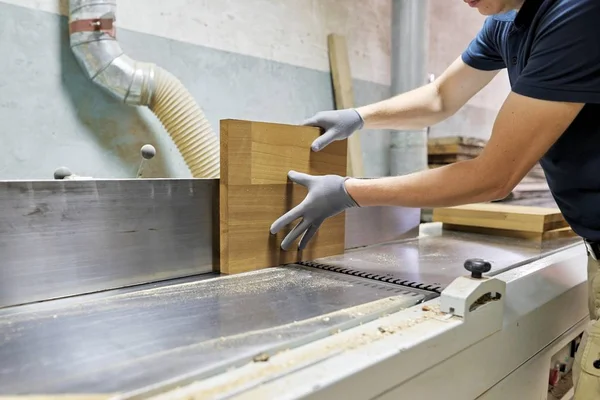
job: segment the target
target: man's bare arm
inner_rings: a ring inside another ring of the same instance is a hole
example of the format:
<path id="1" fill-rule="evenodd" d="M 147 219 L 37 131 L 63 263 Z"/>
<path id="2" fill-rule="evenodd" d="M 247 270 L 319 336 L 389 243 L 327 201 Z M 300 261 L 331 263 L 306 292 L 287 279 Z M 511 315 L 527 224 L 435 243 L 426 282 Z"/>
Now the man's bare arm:
<path id="1" fill-rule="evenodd" d="M 346 182 L 346 190 L 360 206 L 389 205 L 411 207 L 441 207 L 493 200 L 506 197 L 511 191 L 568 127 L 583 107 L 584 104 L 544 101 L 510 93 L 502 107 L 496 120 L 490 140 L 480 156 L 472 160 L 461 162 L 438 168 L 402 176 L 367 180 L 351 179 Z"/>
<path id="2" fill-rule="evenodd" d="M 364 121 L 364 128 L 409 130 L 420 129 L 436 124 L 453 115 L 470 99 L 491 81 L 499 71 L 484 71 L 475 69 L 466 65 L 459 56 L 434 82 L 383 101 L 362 107 L 356 109 Z"/>
<path id="3" fill-rule="evenodd" d="M 324 111 L 318 113 L 304 121 L 302 125 L 316 126 L 322 128 L 324 133 L 311 144 L 312 151 L 319 151 L 334 141 L 345 140 L 358 130 L 362 128 L 371 128 L 409 130 L 419 129 L 436 124 L 453 115 L 472 97 L 477 93 L 495 77 L 498 71 L 486 71 L 478 70 L 466 65 L 459 56 L 446 70 L 440 77 L 433 82 L 411 91 L 396 96 L 386 100 L 355 109 L 334 110 Z"/>
<path id="4" fill-rule="evenodd" d="M 313 176 L 292 171 L 288 175 L 290 180 L 307 188 L 309 192 L 302 202 L 275 221 L 269 230 L 274 234 L 295 221 L 300 220 L 282 242 L 281 247 L 287 251 L 300 236 L 299 249 L 304 248 L 325 220 L 351 207 L 368 206 L 440 207 L 487 201 L 505 197 L 566 130 L 582 109 L 583 104 L 544 101 L 511 93 L 506 100 L 496 120 L 490 140 L 480 156 L 473 160 L 465 161 L 434 169 L 403 176 L 367 180 L 347 178 L 335 175 Z"/>

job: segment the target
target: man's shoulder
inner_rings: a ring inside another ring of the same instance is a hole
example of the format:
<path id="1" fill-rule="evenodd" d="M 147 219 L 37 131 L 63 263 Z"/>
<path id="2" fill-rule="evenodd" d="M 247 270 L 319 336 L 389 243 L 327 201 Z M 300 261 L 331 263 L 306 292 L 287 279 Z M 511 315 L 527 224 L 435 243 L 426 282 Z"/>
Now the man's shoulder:
<path id="1" fill-rule="evenodd" d="M 486 17 L 478 34 L 480 39 L 497 44 L 498 40 L 504 40 L 509 33 L 516 13 L 512 13 L 493 15 Z"/>
<path id="2" fill-rule="evenodd" d="M 600 9 L 600 3 L 596 0 L 542 0 L 547 6 L 550 10 L 562 11 L 595 10 Z"/>
<path id="3" fill-rule="evenodd" d="M 492 15 L 485 18 L 479 34 L 485 37 L 488 41 L 491 40 L 495 42 L 504 40 L 509 34 L 515 20 L 517 13 L 516 11 L 511 11 L 506 13 Z"/>
<path id="4" fill-rule="evenodd" d="M 505 13 L 492 15 L 488 17 L 486 17 L 486 23 L 492 24 L 496 26 L 514 22 L 515 19 L 517 15 L 517 11 L 512 10 L 512 11 L 507 12 Z"/>
<path id="5" fill-rule="evenodd" d="M 512 86 L 512 90 L 522 95 L 554 101 L 600 104 L 600 45 L 598 41 L 600 34 L 600 0 L 544 0 L 532 19 L 525 26 L 529 26 L 524 41 L 527 58 L 523 68 Z"/>
<path id="6" fill-rule="evenodd" d="M 539 11 L 541 15 L 541 22 L 545 24 L 568 23 L 579 22 L 583 20 L 590 21 L 600 16 L 600 1 L 596 0 L 544 0 L 542 5 Z M 594 26 L 596 30 L 600 31 L 600 24 L 596 23 Z"/>
<path id="7" fill-rule="evenodd" d="M 600 17 L 600 0 L 525 0 L 539 3 L 536 9 L 536 17 L 531 19 L 537 20 L 538 24 L 546 25 L 564 22 L 569 23 L 579 21 L 583 18 L 588 21 L 596 17 Z M 496 30 L 511 27 L 517 18 L 519 13 L 516 9 L 502 14 L 498 14 L 486 17 L 484 24 L 484 28 Z M 593 26 L 600 31 L 600 22 Z"/>
<path id="8" fill-rule="evenodd" d="M 535 38 L 533 44 L 543 48 L 552 47 L 563 54 L 579 59 L 584 59 L 590 56 L 589 52 L 592 48 L 597 53 L 598 46 L 596 38 L 600 35 L 600 0 L 543 0 L 542 4 L 532 22 L 532 33 Z M 531 1 L 541 1 L 539 0 L 527 0 Z M 570 42 L 570 46 L 565 45 Z"/>

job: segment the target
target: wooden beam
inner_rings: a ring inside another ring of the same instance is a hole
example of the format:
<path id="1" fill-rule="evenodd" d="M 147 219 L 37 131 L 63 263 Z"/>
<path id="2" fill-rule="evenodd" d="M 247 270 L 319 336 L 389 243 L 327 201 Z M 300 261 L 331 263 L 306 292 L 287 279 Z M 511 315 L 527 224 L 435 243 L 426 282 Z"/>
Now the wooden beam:
<path id="1" fill-rule="evenodd" d="M 328 37 L 329 59 L 331 67 L 336 109 L 345 109 L 354 107 L 354 97 L 352 79 L 345 37 L 337 34 L 330 34 Z M 348 155 L 347 175 L 355 177 L 364 177 L 364 171 L 360 138 L 360 132 L 356 132 L 347 139 Z"/>
<path id="2" fill-rule="evenodd" d="M 482 203 L 444 208 L 437 208 L 433 210 L 433 222 L 441 222 L 450 226 L 454 229 L 460 226 L 509 230 L 525 232 L 544 233 L 548 231 L 569 227 L 559 209 L 511 205 L 496 203 Z"/>
<path id="3" fill-rule="evenodd" d="M 273 222 L 303 200 L 307 192 L 303 186 L 291 183 L 286 176 L 290 170 L 316 175 L 334 174 L 342 175 L 346 172 L 347 146 L 342 140 L 335 142 L 318 152 L 311 152 L 310 145 L 320 134 L 319 128 L 236 120 L 222 120 L 220 134 L 221 145 L 220 212 L 220 273 L 233 274 L 343 253 L 345 246 L 345 215 L 342 213 L 325 221 L 309 245 L 301 252 L 296 250 L 284 251 L 280 249 L 281 242 L 297 221 L 274 237 L 268 230 Z"/>
<path id="4" fill-rule="evenodd" d="M 458 231 L 462 232 L 488 235 L 495 236 L 501 236 L 522 239 L 530 241 L 539 242 L 550 240 L 572 237 L 577 236 L 573 230 L 569 227 L 559 228 L 542 232 L 523 231 L 519 230 L 502 229 L 472 226 L 447 224 L 445 222 L 442 226 L 444 230 Z"/>

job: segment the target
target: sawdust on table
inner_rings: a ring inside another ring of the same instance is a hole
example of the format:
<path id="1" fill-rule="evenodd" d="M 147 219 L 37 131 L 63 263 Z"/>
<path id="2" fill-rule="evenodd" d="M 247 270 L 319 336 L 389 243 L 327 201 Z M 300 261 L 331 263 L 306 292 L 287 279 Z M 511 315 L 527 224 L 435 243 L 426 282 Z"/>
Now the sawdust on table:
<path id="1" fill-rule="evenodd" d="M 246 385 L 259 386 L 261 379 L 279 375 L 302 367 L 344 352 L 350 351 L 365 345 L 373 343 L 431 319 L 436 319 L 448 321 L 447 315 L 441 312 L 438 305 L 428 306 L 428 311 L 421 311 L 421 316 L 398 323 L 384 325 L 380 325 L 375 329 L 365 332 L 352 334 L 352 331 L 346 331 L 351 337 L 344 341 L 331 342 L 328 338 L 324 338 L 330 343 L 309 344 L 305 346 L 303 351 L 296 354 L 293 358 L 289 357 L 291 349 L 285 349 L 265 360 L 259 359 L 259 363 L 251 362 L 239 368 L 255 368 L 240 376 L 206 389 L 195 387 L 202 385 L 202 381 L 156 396 L 154 400 L 173 400 L 177 399 L 196 400 L 205 400 L 241 389 Z M 280 359 L 276 357 L 289 355 L 287 359 Z M 380 303 L 389 299 L 384 299 L 374 303 Z"/>
<path id="2" fill-rule="evenodd" d="M 251 296 L 255 294 L 267 293 L 277 289 L 281 290 L 282 285 L 301 289 L 305 294 L 333 287 L 339 288 L 354 287 L 353 283 L 343 280 L 335 279 L 325 274 L 299 269 L 280 267 L 249 272 L 243 275 L 236 275 L 222 276 L 199 281 L 181 283 L 173 285 L 139 290 L 115 295 L 99 299 L 84 300 L 80 303 L 71 303 L 62 307 L 40 311 L 32 310 L 11 314 L 0 320 L 0 331 L 8 325 L 21 323 L 35 320 L 54 319 L 116 310 L 131 307 L 131 302 L 135 302 L 136 308 L 149 308 L 176 303 L 183 303 L 208 297 L 239 296 Z M 315 280 L 315 274 L 320 274 Z"/>

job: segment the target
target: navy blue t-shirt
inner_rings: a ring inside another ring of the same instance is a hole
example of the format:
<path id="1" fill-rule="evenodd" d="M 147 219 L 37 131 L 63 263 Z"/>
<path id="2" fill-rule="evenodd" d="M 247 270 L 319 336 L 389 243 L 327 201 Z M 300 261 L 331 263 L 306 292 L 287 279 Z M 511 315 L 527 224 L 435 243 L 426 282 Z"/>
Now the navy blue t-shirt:
<path id="1" fill-rule="evenodd" d="M 495 70 L 507 68 L 512 91 L 521 95 L 545 100 L 582 103 L 586 104 L 571 125 L 542 158 L 540 163 L 546 174 L 550 189 L 563 215 L 577 234 L 590 240 L 600 241 L 600 0 L 526 0 L 520 10 L 487 18 L 481 30 L 462 55 L 463 61 L 474 68 L 484 70 Z"/>

